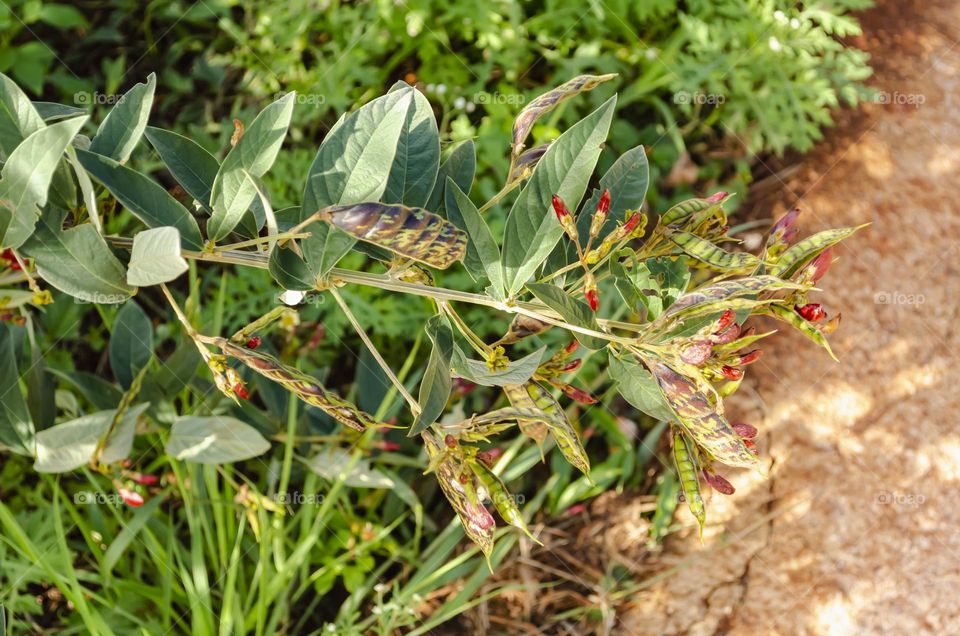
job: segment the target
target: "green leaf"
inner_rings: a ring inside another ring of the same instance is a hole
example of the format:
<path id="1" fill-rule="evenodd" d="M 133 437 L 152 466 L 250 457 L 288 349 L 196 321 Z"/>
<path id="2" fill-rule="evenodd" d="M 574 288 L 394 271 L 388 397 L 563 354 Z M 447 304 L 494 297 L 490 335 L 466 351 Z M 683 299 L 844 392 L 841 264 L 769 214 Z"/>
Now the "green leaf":
<path id="1" fill-rule="evenodd" d="M 237 419 L 225 416 L 216 416 L 202 417 L 189 416 L 176 418 L 171 428 L 170 436 L 165 447 L 165 453 L 177 459 L 203 464 L 220 464 L 240 461 L 261 455 L 269 450 L 270 444 L 256 429 Z"/>
<path id="2" fill-rule="evenodd" d="M 87 114 L 86 110 L 82 108 L 50 102 L 36 101 L 32 103 L 38 115 L 42 118 L 44 122 L 51 122 L 63 119 L 81 116 Z"/>
<path id="3" fill-rule="evenodd" d="M 328 480 L 341 482 L 347 486 L 357 488 L 380 488 L 391 489 L 395 487 L 394 481 L 382 472 L 372 466 L 368 460 L 362 457 L 354 457 L 348 450 L 332 447 L 328 450 L 320 452 L 304 462 L 311 471 Z"/>
<path id="4" fill-rule="evenodd" d="M 159 227 L 140 232 L 134 236 L 132 252 L 127 271 L 127 283 L 134 286 L 147 286 L 172 281 L 188 270 L 188 265 L 185 259 L 181 256 L 180 237 L 178 230 L 174 227 Z"/>
<path id="5" fill-rule="evenodd" d="M 144 132 L 151 145 L 155 148 L 161 159 L 174 178 L 194 200 L 200 203 L 205 209 L 209 210 L 212 187 L 220 168 L 218 160 L 201 146 L 192 140 L 168 130 L 148 126 Z"/>
<path id="6" fill-rule="evenodd" d="M 135 301 L 130 301 L 121 308 L 114 323 L 109 343 L 109 353 L 110 365 L 114 376 L 122 387 L 129 389 L 133 379 L 150 360 L 153 350 L 153 329 L 149 318 Z"/>
<path id="7" fill-rule="evenodd" d="M 59 29 L 85 29 L 89 27 L 89 23 L 81 12 L 76 8 L 70 5 L 55 3 L 44 3 L 40 10 L 39 18 L 43 22 Z"/>
<path id="8" fill-rule="evenodd" d="M 103 121 L 89 147 L 90 152 L 109 157 L 122 164 L 126 162 L 140 139 L 146 127 L 153 101 L 156 83 L 156 75 L 152 73 L 148 76 L 146 84 L 138 83 L 122 96 Z"/>
<path id="9" fill-rule="evenodd" d="M 44 122 L 31 101 L 15 82 L 0 72 L 0 151 L 7 157 L 28 137 L 35 132 L 44 128 Z"/>
<path id="10" fill-rule="evenodd" d="M 121 303 L 132 295 L 134 288 L 126 284 L 126 273 L 124 267 L 111 251 L 102 237 L 91 224 L 85 224 L 63 231 L 60 227 L 61 220 L 52 215 L 42 217 L 36 232 L 23 247 L 24 252 L 36 260 L 38 273 L 50 285 L 70 295 L 85 301 L 101 304 Z"/>
<path id="11" fill-rule="evenodd" d="M 616 383 L 618 391 L 628 403 L 644 413 L 658 420 L 669 422 L 675 421 L 674 413 L 665 399 L 653 374 L 640 364 L 630 359 L 622 359 L 610 352 L 608 372 L 612 380 Z"/>
<path id="12" fill-rule="evenodd" d="M 530 379 L 541 363 L 545 349 L 543 347 L 517 360 L 511 361 L 506 369 L 491 372 L 484 361 L 474 360 L 467 357 L 459 347 L 455 347 L 453 357 L 451 361 L 453 373 L 457 376 L 483 386 L 496 386 L 519 385 Z"/>
<path id="13" fill-rule="evenodd" d="M 101 410 L 108 409 L 118 404 L 123 397 L 123 393 L 112 383 L 93 373 L 81 371 L 70 372 L 57 369 L 49 369 L 50 373 L 71 385 L 96 408 Z"/>
<path id="14" fill-rule="evenodd" d="M 394 161 L 398 141 L 414 98 L 413 88 L 393 91 L 372 101 L 344 118 L 325 138 L 309 170 L 303 200 L 304 218 L 327 206 L 380 200 L 385 190 Z"/>
<path id="15" fill-rule="evenodd" d="M 289 246 L 276 246 L 271 252 L 269 259 L 268 268 L 272 278 L 286 290 L 306 291 L 314 289 L 316 284 L 316 280 L 306 262 Z"/>
<path id="16" fill-rule="evenodd" d="M 562 236 L 563 231 L 552 209 L 551 199 L 554 194 L 559 196 L 572 208 L 576 207 L 583 195 L 607 136 L 617 98 L 613 96 L 599 108 L 565 132 L 553 143 L 540 160 L 533 175 L 516 200 L 507 218 L 503 247 L 504 282 L 508 297 L 515 295 L 546 258 Z"/>
<path id="17" fill-rule="evenodd" d="M 0 172 L 0 246 L 19 248 L 33 232 L 42 207 L 46 204 L 51 181 L 65 149 L 88 118 L 80 117 L 38 129 L 13 150 Z"/>
<path id="18" fill-rule="evenodd" d="M 184 247 L 197 250 L 202 249 L 203 243 L 198 224 L 190 212 L 160 185 L 142 173 L 120 164 L 108 157 L 78 149 L 77 153 L 79 161 L 88 172 L 105 185 L 123 206 L 149 227 L 173 226 L 178 230 Z"/>
<path id="19" fill-rule="evenodd" d="M 530 283 L 526 286 L 539 300 L 558 313 L 567 323 L 596 331 L 601 331 L 594 313 L 586 302 L 570 297 L 561 287 L 548 283 Z M 573 334 L 582 344 L 588 348 L 596 350 L 604 348 L 607 344 L 604 339 L 574 331 Z"/>
<path id="20" fill-rule="evenodd" d="M 429 200 L 425 207 L 430 211 L 440 214 L 445 211 L 445 199 L 446 181 L 449 176 L 456 183 L 462 192 L 469 194 L 472 186 L 476 169 L 476 153 L 473 139 L 467 139 L 452 150 L 446 160 L 441 164 L 434 187 Z"/>
<path id="21" fill-rule="evenodd" d="M 150 499 L 133 514 L 132 518 L 124 521 L 122 530 L 115 537 L 104 554 L 100 568 L 100 572 L 110 572 L 116 565 L 127 550 L 132 544 L 137 535 L 155 515 L 158 508 L 165 502 L 165 497 L 157 496 Z"/>
<path id="22" fill-rule="evenodd" d="M 223 161 L 212 187 L 211 204 L 213 211 L 207 227 L 208 238 L 217 241 L 227 236 L 235 227 L 257 196 L 256 184 L 249 177 L 260 178 L 269 170 L 278 154 L 287 132 L 292 115 L 294 103 L 294 92 L 288 94 L 269 105 L 258 115 Z"/>
<path id="23" fill-rule="evenodd" d="M 305 231 L 311 232 L 311 236 L 300 241 L 300 245 L 308 267 L 314 280 L 326 276 L 329 272 L 351 249 L 356 241 L 353 237 L 335 227 L 323 222 L 318 221 L 308 226 Z"/>
<path id="24" fill-rule="evenodd" d="M 601 178 L 598 188 L 594 190 L 578 216 L 577 223 L 582 245 L 586 244 L 593 214 L 605 189 L 610 190 L 611 200 L 607 223 L 594 241 L 594 245 L 599 245 L 598 241 L 607 235 L 614 225 L 614 221 L 626 221 L 626 211 L 639 211 L 645 198 L 649 183 L 649 166 L 643 146 L 637 146 L 620 156 Z M 573 254 L 573 245 L 568 245 L 568 253 Z"/>
<path id="25" fill-rule="evenodd" d="M 6 325 L 0 325 L 0 443 L 18 454 L 33 456 L 35 431 L 31 417 L 19 385 L 19 375 L 15 355 L 13 334 Z"/>
<path id="26" fill-rule="evenodd" d="M 384 202 L 399 203 L 412 207 L 424 207 L 429 200 L 437 179 L 440 156 L 440 147 L 439 134 L 435 117 L 430 103 L 422 93 L 399 80 L 390 91 L 413 90 L 413 98 L 411 106 L 408 110 L 397 144 L 393 163 L 383 197 Z"/>
<path id="27" fill-rule="evenodd" d="M 446 188 L 447 203 L 446 210 L 449 221 L 467 232 L 468 242 L 463 264 L 476 281 L 485 275 L 490 281 L 497 296 L 502 299 L 504 295 L 503 286 L 503 272 L 500 260 L 500 250 L 488 226 L 474 204 L 452 179 L 448 177 Z"/>
<path id="28" fill-rule="evenodd" d="M 452 387 L 451 368 L 454 346 L 452 329 L 446 317 L 436 314 L 428 320 L 425 329 L 433 344 L 431 355 L 420 386 L 419 401 L 421 410 L 409 432 L 408 436 L 415 436 L 438 420 L 445 409 Z"/>
<path id="29" fill-rule="evenodd" d="M 40 473 L 62 473 L 71 471 L 86 465 L 91 459 L 101 439 L 108 431 L 118 411 L 114 409 L 98 412 L 69 421 L 38 432 L 36 436 L 36 460 L 33 468 Z M 101 461 L 120 461 L 128 456 L 132 441 L 129 436 L 130 430 L 135 430 L 136 420 L 148 405 L 142 404 L 131 408 L 124 412 L 115 432 L 125 431 L 125 434 L 111 436 L 104 448 Z"/>

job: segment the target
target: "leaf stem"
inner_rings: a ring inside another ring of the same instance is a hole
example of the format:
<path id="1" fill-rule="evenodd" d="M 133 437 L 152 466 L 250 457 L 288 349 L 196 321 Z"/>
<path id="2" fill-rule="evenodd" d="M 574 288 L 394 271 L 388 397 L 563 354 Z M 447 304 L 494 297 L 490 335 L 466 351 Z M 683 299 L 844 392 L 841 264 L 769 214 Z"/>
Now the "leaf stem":
<path id="1" fill-rule="evenodd" d="M 331 286 L 328 290 L 345 314 L 349 321 L 364 343 L 374 358 L 382 368 L 397 390 L 407 402 L 414 417 L 418 416 L 421 410 L 420 406 L 393 372 L 356 318 L 335 286 Z"/>

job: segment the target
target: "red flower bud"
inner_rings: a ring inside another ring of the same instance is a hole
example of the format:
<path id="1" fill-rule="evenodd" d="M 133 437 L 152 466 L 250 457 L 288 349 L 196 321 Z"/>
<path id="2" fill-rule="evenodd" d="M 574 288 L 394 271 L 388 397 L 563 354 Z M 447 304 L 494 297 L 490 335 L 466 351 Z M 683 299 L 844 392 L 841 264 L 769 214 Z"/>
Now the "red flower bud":
<path id="1" fill-rule="evenodd" d="M 118 488 L 118 493 L 124 502 L 131 507 L 141 507 L 144 503 L 144 499 L 138 492 L 125 488 Z"/>
<path id="2" fill-rule="evenodd" d="M 798 229 L 794 226 L 800 214 L 800 208 L 795 208 L 780 218 L 771 228 L 770 233 L 771 237 L 781 240 L 788 243 L 796 236 Z"/>
<path id="3" fill-rule="evenodd" d="M 567 384 L 562 387 L 563 393 L 575 401 L 579 402 L 579 403 L 588 405 L 597 403 L 597 399 L 585 391 L 571 385 Z"/>
<path id="4" fill-rule="evenodd" d="M 609 189 L 604 189 L 598 204 L 596 212 L 604 215 L 605 217 L 608 213 L 610 208 L 611 202 L 611 194 Z"/>
<path id="5" fill-rule="evenodd" d="M 705 199 L 710 203 L 717 203 L 723 200 L 727 197 L 728 193 L 725 191 L 719 191 Z"/>
<path id="6" fill-rule="evenodd" d="M 241 399 L 245 400 L 249 399 L 249 393 L 247 389 L 242 384 L 238 383 L 232 387 L 235 394 Z"/>
<path id="7" fill-rule="evenodd" d="M 630 216 L 626 221 L 622 229 L 624 234 L 628 235 L 634 231 L 638 226 L 642 217 L 641 213 L 637 212 Z"/>
<path id="8" fill-rule="evenodd" d="M 817 322 L 826 317 L 826 313 L 820 304 L 816 303 L 809 303 L 809 304 L 794 307 L 795 311 L 806 320 L 810 322 Z"/>
<path id="9" fill-rule="evenodd" d="M 702 472 L 706 481 L 713 489 L 722 494 L 727 495 L 734 495 L 735 489 L 731 483 L 723 477 L 704 470 Z"/>
<path id="10" fill-rule="evenodd" d="M 739 422 L 731 425 L 735 433 L 743 439 L 753 439 L 758 433 L 757 429 L 753 426 L 746 423 Z"/>
<path id="11" fill-rule="evenodd" d="M 398 442 L 387 440 L 382 440 L 379 444 L 380 450 L 387 452 L 395 452 L 400 450 L 401 446 Z"/>
<path id="12" fill-rule="evenodd" d="M 159 481 L 159 476 L 151 474 L 145 474 L 139 473 L 134 476 L 133 480 L 137 483 L 144 486 L 151 486 L 156 485 Z"/>
<path id="13" fill-rule="evenodd" d="M 740 354 L 739 363 L 741 366 L 745 366 L 751 364 L 755 362 L 760 358 L 762 354 L 762 350 L 756 349 L 741 355 Z"/>
<path id="14" fill-rule="evenodd" d="M 733 381 L 739 381 L 743 376 L 743 372 L 742 370 L 728 365 L 724 365 L 721 369 L 721 374 L 726 378 Z"/>
<path id="15" fill-rule="evenodd" d="M 586 504 L 582 503 L 578 503 L 571 506 L 566 510 L 565 515 L 570 516 L 574 516 L 582 513 L 586 511 Z"/>
<path id="16" fill-rule="evenodd" d="M 449 448 L 452 449 L 457 447 L 457 441 L 452 434 L 446 434 L 444 440 L 445 445 Z"/>
<path id="17" fill-rule="evenodd" d="M 249 338 L 245 344 L 246 348 L 251 349 L 256 349 L 261 344 L 262 340 L 260 336 L 253 336 Z"/>
<path id="18" fill-rule="evenodd" d="M 555 194 L 552 197 L 552 204 L 556 215 L 561 224 L 564 224 L 566 218 L 570 217 L 570 212 L 563 200 Z"/>
<path id="19" fill-rule="evenodd" d="M 469 381 L 462 378 L 455 378 L 454 381 L 455 390 L 459 395 L 463 396 L 467 395 L 476 389 L 477 385 L 474 383 Z"/>
<path id="20" fill-rule="evenodd" d="M 832 247 L 825 250 L 811 261 L 805 268 L 805 272 L 811 283 L 816 283 L 826 274 L 833 262 L 832 255 Z"/>
<path id="21" fill-rule="evenodd" d="M 579 341 L 573 340 L 565 347 L 564 352 L 568 355 L 572 355 L 579 347 Z"/>
<path id="22" fill-rule="evenodd" d="M 562 372 L 570 372 L 575 370 L 579 368 L 582 363 L 582 359 L 578 359 L 569 363 L 562 368 Z"/>
<path id="23" fill-rule="evenodd" d="M 719 333 L 723 331 L 733 324 L 736 318 L 736 313 L 733 309 L 728 309 L 723 312 L 714 325 L 713 333 Z"/>
<path id="24" fill-rule="evenodd" d="M 743 439 L 743 444 L 747 447 L 750 452 L 756 456 L 760 455 L 759 454 L 755 442 L 749 439 Z"/>
<path id="25" fill-rule="evenodd" d="M 584 289 L 584 294 L 592 311 L 597 312 L 599 305 L 599 294 L 596 282 L 592 274 L 588 272 L 585 278 Z"/>
<path id="26" fill-rule="evenodd" d="M 723 331 L 714 334 L 710 339 L 713 344 L 727 344 L 737 339 L 740 333 L 740 328 L 738 324 L 735 323 Z"/>

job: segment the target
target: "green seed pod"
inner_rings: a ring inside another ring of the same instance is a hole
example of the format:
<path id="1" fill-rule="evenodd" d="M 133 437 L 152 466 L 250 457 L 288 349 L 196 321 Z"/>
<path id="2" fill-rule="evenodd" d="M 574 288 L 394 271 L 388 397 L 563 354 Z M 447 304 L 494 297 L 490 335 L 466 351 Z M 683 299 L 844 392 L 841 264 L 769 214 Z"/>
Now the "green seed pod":
<path id="1" fill-rule="evenodd" d="M 692 258 L 706 265 L 711 269 L 722 272 L 734 272 L 755 269 L 760 263 L 759 259 L 754 255 L 744 252 L 729 252 L 706 240 L 688 232 L 670 232 L 667 237 L 686 254 Z"/>
<path id="2" fill-rule="evenodd" d="M 699 471 L 697 467 L 696 452 L 694 445 L 688 442 L 682 432 L 676 431 L 673 437 L 673 451 L 683 494 L 689 509 L 698 522 L 701 542 L 706 516 L 705 504 L 702 496 L 698 477 Z"/>
<path id="3" fill-rule="evenodd" d="M 790 278 L 804 265 L 826 249 L 838 243 L 869 224 L 859 226 L 822 231 L 798 242 L 785 251 L 769 269 L 769 274 L 784 278 Z"/>
<path id="4" fill-rule="evenodd" d="M 286 366 L 268 354 L 248 349 L 223 338 L 212 338 L 211 343 L 220 348 L 225 355 L 238 360 L 262 376 L 280 384 L 306 403 L 319 408 L 342 424 L 360 431 L 373 427 L 386 426 L 370 415 L 321 386 L 316 379 L 296 369 Z"/>
<path id="5" fill-rule="evenodd" d="M 542 545 L 530 532 L 524 520 L 514 497 L 510 494 L 502 480 L 489 468 L 481 462 L 471 461 L 469 465 L 481 484 L 485 487 L 494 506 L 502 518 L 509 524 L 519 529 L 535 542 Z"/>
<path id="6" fill-rule="evenodd" d="M 732 195 L 727 195 L 719 199 L 693 198 L 678 203 L 673 206 L 666 212 L 660 216 L 660 224 L 664 226 L 669 225 L 675 225 L 695 214 L 711 208 L 718 207 Z"/>
<path id="7" fill-rule="evenodd" d="M 806 337 L 815 343 L 823 347 L 835 361 L 839 361 L 833 352 L 826 337 L 816 325 L 809 322 L 790 307 L 786 307 L 782 305 L 770 305 L 763 308 L 760 313 L 769 315 L 794 327 Z"/>
<path id="8" fill-rule="evenodd" d="M 529 409 L 540 414 L 536 420 L 518 420 L 518 424 L 523 432 L 534 439 L 541 447 L 547 431 L 552 432 L 559 448 L 566 460 L 590 479 L 589 473 L 590 469 L 589 459 L 583 446 L 572 425 L 567 418 L 566 414 L 549 392 L 536 382 L 530 381 L 523 385 L 511 385 L 504 387 L 509 400 L 517 408 Z M 529 427 L 530 432 L 523 427 Z"/>

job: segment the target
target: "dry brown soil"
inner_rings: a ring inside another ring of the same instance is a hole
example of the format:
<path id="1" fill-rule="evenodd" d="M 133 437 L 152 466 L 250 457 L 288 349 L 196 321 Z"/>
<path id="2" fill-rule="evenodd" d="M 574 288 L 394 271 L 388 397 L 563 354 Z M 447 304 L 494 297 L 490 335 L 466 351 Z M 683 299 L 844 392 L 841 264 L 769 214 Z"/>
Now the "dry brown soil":
<path id="1" fill-rule="evenodd" d="M 871 222 L 872 226 L 845 243 L 823 286 L 822 300 L 830 313 L 842 310 L 843 324 L 832 340 L 839 364 L 795 334 L 780 333 L 752 372 L 754 391 L 738 397 L 731 406 L 735 418 L 753 422 L 761 429 L 760 447 L 767 462 L 763 474 L 741 472 L 730 475 L 738 490 L 734 497 L 711 496 L 713 523 L 701 548 L 691 531 L 673 540 L 658 566 L 675 574 L 637 595 L 618 619 L 618 634 L 960 634 L 960 378 L 956 352 L 960 284 L 960 2 L 933 3 L 885 2 L 864 16 L 865 35 L 855 43 L 869 51 L 877 73 L 871 83 L 889 98 L 849 114 L 782 187 L 775 215 L 795 205 L 802 207 L 804 231 Z"/>

